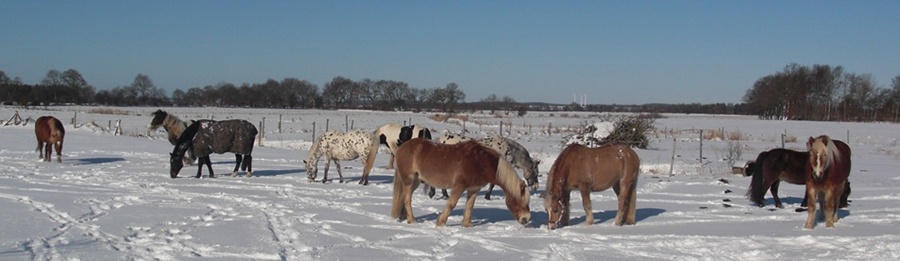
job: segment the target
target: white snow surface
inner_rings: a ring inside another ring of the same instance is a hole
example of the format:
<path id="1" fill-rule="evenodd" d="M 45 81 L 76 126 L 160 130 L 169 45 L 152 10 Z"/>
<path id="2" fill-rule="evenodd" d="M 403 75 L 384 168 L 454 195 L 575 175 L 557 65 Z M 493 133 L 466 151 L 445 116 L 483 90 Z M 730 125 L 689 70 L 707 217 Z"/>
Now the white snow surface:
<path id="1" fill-rule="evenodd" d="M 422 124 L 436 131 L 463 132 L 461 122 L 441 123 L 429 120 L 430 113 L 212 108 L 161 108 L 184 120 L 240 118 L 256 124 L 265 121 L 263 144 L 253 150 L 255 177 L 227 177 L 235 162 L 232 154 L 212 154 L 213 167 L 219 177 L 195 179 L 197 166 L 186 166 L 176 180 L 169 177 L 169 154 L 173 149 L 162 130 L 146 132 L 154 108 L 140 107 L 118 108 L 68 106 L 43 108 L 0 107 L 0 118 L 7 119 L 18 111 L 23 118 L 53 115 L 67 124 L 62 163 L 38 161 L 32 124 L 0 126 L 0 260 L 407 260 L 791 260 L 814 259 L 895 260 L 900 258 L 900 155 L 900 125 L 884 123 L 851 123 L 759 120 L 746 116 L 694 115 L 666 114 L 655 122 L 659 132 L 651 140 L 651 148 L 637 151 L 643 161 L 637 196 L 637 224 L 619 227 L 612 224 L 617 205 L 613 191 L 592 192 L 595 225 L 586 225 L 579 193 L 572 193 L 572 225 L 549 231 L 541 197 L 547 174 L 569 131 L 594 123 L 596 113 L 530 112 L 523 117 L 508 117 L 472 112 L 464 126 L 474 138 L 497 132 L 502 121 L 504 135 L 520 142 L 540 161 L 541 187 L 531 200 L 532 222 L 524 226 L 517 223 L 505 207 L 502 190 L 495 189 L 492 201 L 479 196 L 473 214 L 474 228 L 460 227 L 464 203 L 454 209 L 445 228 L 434 225 L 447 200 L 426 198 L 418 189 L 412 201 L 417 224 L 409 224 L 390 218 L 393 172 L 385 168 L 389 155 L 382 145 L 368 186 L 358 185 L 363 165 L 358 161 L 342 163 L 346 183 L 308 183 L 303 163 L 313 138 L 313 121 L 320 135 L 328 124 L 331 130 L 345 130 L 345 119 L 356 128 L 372 129 L 389 122 Z M 724 159 L 726 140 L 703 140 L 701 161 L 699 129 L 741 133 L 743 154 L 735 166 L 754 158 L 759 152 L 781 146 L 781 135 L 788 136 L 787 148 L 804 150 L 807 137 L 825 134 L 848 142 L 853 150 L 851 207 L 839 211 L 840 220 L 834 228 L 826 228 L 821 220 L 812 231 L 802 227 L 808 213 L 797 213 L 804 186 L 782 183 L 779 193 L 787 208 L 776 210 L 768 193 L 764 209 L 754 206 L 744 197 L 750 178 L 734 174 Z M 123 135 L 114 135 L 110 128 L 120 119 Z M 338 178 L 333 167 L 328 178 Z"/>

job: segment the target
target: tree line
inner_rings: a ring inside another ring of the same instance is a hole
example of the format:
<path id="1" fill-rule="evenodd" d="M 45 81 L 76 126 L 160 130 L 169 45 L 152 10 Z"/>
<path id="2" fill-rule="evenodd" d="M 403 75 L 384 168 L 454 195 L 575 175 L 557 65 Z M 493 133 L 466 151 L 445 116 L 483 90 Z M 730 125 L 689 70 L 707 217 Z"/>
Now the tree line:
<path id="1" fill-rule="evenodd" d="M 580 105 L 576 103 L 565 105 L 535 102 L 521 103 L 508 96 L 498 97 L 495 93 L 475 102 L 465 102 L 466 94 L 453 82 L 443 87 L 415 88 L 402 81 L 362 79 L 353 80 L 338 75 L 320 89 L 316 84 L 296 78 L 286 78 L 280 81 L 269 79 L 262 83 L 245 83 L 238 86 L 231 83 L 222 83 L 186 89 L 175 89 L 170 97 L 146 75 L 139 73 L 131 84 L 98 91 L 86 81 L 78 71 L 71 69 L 65 71 L 49 70 L 41 82 L 33 85 L 25 84 L 17 77 L 11 79 L 0 69 L 0 103 L 25 106 L 65 104 L 120 106 L 208 106 L 219 107 L 355 109 L 458 112 L 478 110 L 523 115 L 528 111 L 562 111 L 633 112 L 734 114 L 756 115 L 765 119 L 779 119 L 841 121 L 900 121 L 900 75 L 893 78 L 890 88 L 880 88 L 871 75 L 846 72 L 842 66 L 789 64 L 781 71 L 761 77 L 748 89 L 743 97 L 744 103 L 611 105 L 601 104 Z"/>
<path id="2" fill-rule="evenodd" d="M 861 74 L 848 72 L 841 66 L 818 65 L 808 66 L 796 64 L 789 64 L 781 71 L 759 78 L 745 94 L 743 99 L 750 113 L 766 119 L 777 119 L 835 121 L 897 121 L 900 116 L 900 74 L 892 79 L 891 88 L 883 88 L 878 86 L 871 74 Z"/>

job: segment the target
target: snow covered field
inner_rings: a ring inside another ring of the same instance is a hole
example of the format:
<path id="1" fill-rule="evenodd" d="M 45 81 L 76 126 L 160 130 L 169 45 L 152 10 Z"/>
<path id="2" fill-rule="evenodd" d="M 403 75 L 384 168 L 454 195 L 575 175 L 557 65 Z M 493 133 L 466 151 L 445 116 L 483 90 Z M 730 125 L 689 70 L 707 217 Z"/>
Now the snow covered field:
<path id="1" fill-rule="evenodd" d="M 900 125 L 881 123 L 846 123 L 763 121 L 748 116 L 670 115 L 655 121 L 658 132 L 647 150 L 637 150 L 643 161 L 637 196 L 637 225 L 617 227 L 612 224 L 616 205 L 613 191 L 592 193 L 596 224 L 586 227 L 578 193 L 572 193 L 572 225 L 548 232 L 542 199 L 535 194 L 531 201 L 532 223 L 520 226 L 506 209 L 499 188 L 490 202 L 479 197 L 474 208 L 472 228 L 461 228 L 462 203 L 454 210 L 446 227 L 436 228 L 434 223 L 445 202 L 416 193 L 412 204 L 419 223 L 411 225 L 389 218 L 393 171 L 384 168 L 390 155 L 382 147 L 368 187 L 356 184 L 363 170 L 359 161 L 342 164 L 350 183 L 308 183 L 302 162 L 312 142 L 314 121 L 317 134 L 330 130 L 344 130 L 345 120 L 356 128 L 373 129 L 389 122 L 422 124 L 438 131 L 462 131 L 462 122 L 439 123 L 428 119 L 433 114 L 394 112 L 196 108 L 163 108 L 184 120 L 244 118 L 258 125 L 265 118 L 264 140 L 253 152 L 255 177 L 227 178 L 235 160 L 231 154 L 211 155 L 218 178 L 187 178 L 196 173 L 196 166 L 186 166 L 178 179 L 168 178 L 168 153 L 173 151 L 162 130 L 146 134 L 153 108 L 107 108 L 72 106 L 28 109 L 0 106 L 0 119 L 5 120 L 18 111 L 23 118 L 53 115 L 68 124 L 62 163 L 38 161 L 32 125 L 0 127 L 0 260 L 190 260 L 194 259 L 335 260 L 549 260 L 774 260 L 821 259 L 893 260 L 900 258 Z M 703 140 L 701 161 L 700 130 L 707 134 L 719 130 L 741 133 L 742 157 L 733 165 L 741 165 L 764 150 L 781 146 L 781 135 L 788 137 L 787 148 L 804 149 L 807 137 L 825 134 L 847 142 L 853 150 L 851 207 L 841 210 L 836 228 L 827 228 L 820 222 L 814 230 L 803 229 L 806 213 L 797 213 L 804 187 L 784 183 L 779 192 L 787 208 L 775 209 L 768 193 L 766 208 L 753 207 L 744 195 L 751 179 L 733 174 L 726 160 L 728 142 L 719 139 Z M 504 134 L 523 144 L 540 162 L 542 193 L 547 174 L 569 131 L 600 120 L 606 114 L 530 112 L 524 117 L 500 117 L 477 112 L 468 116 L 465 128 L 475 137 L 498 131 L 502 121 Z M 124 135 L 116 136 L 109 128 L 119 119 Z M 70 123 L 77 116 L 77 129 Z M 277 126 L 281 115 L 281 134 Z"/>

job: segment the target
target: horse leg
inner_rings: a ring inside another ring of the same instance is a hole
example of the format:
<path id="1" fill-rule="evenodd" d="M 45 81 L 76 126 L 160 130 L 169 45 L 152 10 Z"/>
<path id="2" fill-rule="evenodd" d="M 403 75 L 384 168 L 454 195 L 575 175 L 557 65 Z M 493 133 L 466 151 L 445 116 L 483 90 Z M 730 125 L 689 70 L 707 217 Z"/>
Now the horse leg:
<path id="1" fill-rule="evenodd" d="M 212 167 L 211 166 L 211 160 L 209 156 L 208 155 L 204 157 L 206 162 L 207 167 L 209 172 L 209 177 L 211 178 L 215 178 L 214 172 Z"/>
<path id="2" fill-rule="evenodd" d="M 342 169 L 340 165 L 340 161 L 338 160 L 334 160 L 334 162 L 336 166 L 337 171 L 339 175 L 339 183 L 343 183 L 344 181 L 342 175 Z"/>
<path id="3" fill-rule="evenodd" d="M 253 175 L 252 166 L 252 156 L 249 154 L 248 154 L 244 156 L 244 163 L 242 166 L 242 170 L 245 166 L 246 167 L 247 175 L 245 176 L 250 177 Z"/>
<path id="4" fill-rule="evenodd" d="M 409 181 L 403 188 L 403 196 L 404 208 L 406 209 L 407 221 L 408 224 L 412 224 L 416 223 L 412 210 L 411 202 L 412 194 L 419 184 L 419 180 L 417 176 L 413 176 Z"/>
<path id="5" fill-rule="evenodd" d="M 242 161 L 242 157 L 241 154 L 235 153 L 236 159 L 236 164 L 231 175 L 231 177 L 235 177 L 237 176 L 237 172 L 240 166 Z"/>
<path id="6" fill-rule="evenodd" d="M 492 183 L 491 183 L 486 193 L 484 198 L 487 200 L 490 200 L 491 195 L 495 185 Z"/>
<path id="7" fill-rule="evenodd" d="M 776 208 L 781 208 L 783 209 L 784 207 L 780 199 L 777 194 L 778 194 L 778 190 L 780 182 L 780 180 L 776 180 L 772 185 L 770 189 L 770 191 L 773 197 L 775 204 Z"/>
<path id="8" fill-rule="evenodd" d="M 442 194 L 443 198 L 449 198 L 449 196 L 447 190 L 448 189 L 442 189 Z"/>
<path id="9" fill-rule="evenodd" d="M 560 200 L 562 204 L 562 208 L 563 212 L 561 217 L 559 221 L 558 222 L 560 227 L 568 226 L 570 218 L 570 192 L 572 192 L 568 190 L 564 190 L 561 195 Z"/>
<path id="10" fill-rule="evenodd" d="M 474 188 L 476 189 L 471 189 L 467 191 L 467 198 L 462 225 L 464 227 L 472 227 L 471 218 L 472 210 L 473 210 L 476 198 L 480 188 Z"/>
<path id="11" fill-rule="evenodd" d="M 838 216 L 837 214 L 840 203 L 840 199 L 843 193 L 844 188 L 844 184 L 840 184 L 833 187 L 826 192 L 826 205 L 825 209 L 826 215 L 826 227 L 834 227 L 834 223 L 838 222 Z"/>
<path id="12" fill-rule="evenodd" d="M 592 212 L 592 203 L 590 198 L 590 194 L 591 192 L 590 188 L 582 188 L 580 190 L 582 198 L 583 207 L 586 214 L 586 217 L 585 226 L 589 226 L 593 224 L 594 222 L 594 218 Z M 616 220 L 617 220 L 621 219 L 620 218 L 617 214 Z"/>
<path id="13" fill-rule="evenodd" d="M 330 164 L 332 160 L 333 159 L 329 158 L 327 159 L 326 160 L 326 164 L 324 170 L 322 184 L 326 183 L 328 179 L 327 180 L 327 175 L 330 165 Z"/>
<path id="14" fill-rule="evenodd" d="M 198 159 L 198 170 L 196 175 L 195 178 L 200 178 L 202 172 L 203 166 L 205 163 L 204 158 L 202 157 Z"/>
<path id="15" fill-rule="evenodd" d="M 436 225 L 440 227 L 445 225 L 448 218 L 450 214 L 455 207 L 464 190 L 462 186 L 460 186 L 455 188 L 451 189 L 451 194 L 448 200 L 445 208 L 443 212 L 439 216 Z"/>
<path id="16" fill-rule="evenodd" d="M 804 193 L 804 197 L 801 203 L 801 207 L 807 207 L 808 205 L 808 188 Z"/>
<path id="17" fill-rule="evenodd" d="M 57 162 L 62 162 L 61 159 L 61 154 L 63 143 L 62 145 L 62 140 L 61 140 L 57 142 L 54 147 L 57 155 Z"/>
<path id="18" fill-rule="evenodd" d="M 814 226 L 816 218 L 816 208 L 815 203 L 817 190 L 809 183 L 812 181 L 807 181 L 807 197 L 809 201 L 808 204 L 808 215 L 807 220 L 805 224 L 805 229 L 812 229 Z"/>
<path id="19" fill-rule="evenodd" d="M 849 205 L 848 199 L 850 192 L 851 194 L 850 182 L 846 181 L 844 185 L 844 189 L 841 195 L 840 201 L 839 208 L 847 208 Z"/>
<path id="20" fill-rule="evenodd" d="M 51 161 L 52 151 L 52 143 L 48 142 L 45 143 L 45 144 L 43 161 L 47 162 Z"/>

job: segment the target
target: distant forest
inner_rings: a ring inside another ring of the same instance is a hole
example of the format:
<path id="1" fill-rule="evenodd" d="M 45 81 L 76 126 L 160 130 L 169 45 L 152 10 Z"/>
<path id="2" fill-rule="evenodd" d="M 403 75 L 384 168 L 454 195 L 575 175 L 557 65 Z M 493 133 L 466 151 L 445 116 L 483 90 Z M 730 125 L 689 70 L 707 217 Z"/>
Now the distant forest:
<path id="1" fill-rule="evenodd" d="M 134 106 L 228 107 L 320 109 L 362 109 L 396 111 L 423 111 L 446 112 L 487 111 L 523 115 L 529 111 L 584 111 L 607 112 L 687 113 L 756 115 L 765 119 L 813 120 L 826 121 L 897 121 L 900 116 L 900 75 L 893 78 L 889 89 L 879 87 L 871 75 L 845 72 L 842 66 L 817 65 L 807 66 L 789 63 L 782 71 L 759 78 L 743 97 L 743 103 L 610 105 L 596 104 L 555 104 L 535 102 L 521 103 L 508 96 L 499 97 L 494 93 L 477 101 L 465 102 L 466 94 L 453 82 L 441 87 L 421 88 L 411 87 L 403 81 L 362 79 L 357 81 L 339 76 L 334 78 L 322 88 L 308 81 L 295 78 L 286 78 L 280 81 L 270 79 L 262 83 L 244 83 L 239 86 L 229 83 L 222 83 L 184 90 L 176 89 L 168 96 L 162 88 L 156 87 L 148 75 L 138 74 L 130 85 L 96 91 L 75 68 L 64 71 L 50 70 L 39 84 L 25 84 L 17 77 L 11 79 L 0 69 L 0 104 L 22 106 L 79 105 Z"/>

